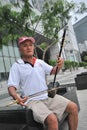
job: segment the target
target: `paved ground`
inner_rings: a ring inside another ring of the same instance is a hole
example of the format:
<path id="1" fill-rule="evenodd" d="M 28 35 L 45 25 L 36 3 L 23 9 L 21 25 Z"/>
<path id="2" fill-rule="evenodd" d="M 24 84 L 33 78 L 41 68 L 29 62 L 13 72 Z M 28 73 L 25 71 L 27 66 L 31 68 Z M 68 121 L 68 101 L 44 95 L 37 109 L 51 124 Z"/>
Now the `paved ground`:
<path id="1" fill-rule="evenodd" d="M 80 91 L 81 90 L 77 91 L 77 93 L 80 105 L 79 119 L 79 121 L 78 130 L 87 130 L 87 90 L 82 90 Z"/>
<path id="2" fill-rule="evenodd" d="M 87 130 L 87 90 L 76 90 L 80 106 L 79 119 L 79 121 L 78 130 Z M 75 83 L 75 79 L 76 75 L 82 72 L 86 72 L 85 71 L 87 72 L 87 69 L 80 68 L 77 70 L 75 70 L 71 72 L 69 71 L 65 71 L 67 72 L 61 73 L 61 72 L 57 75 L 56 80 L 57 81 L 61 84 Z M 8 101 L 12 99 L 9 97 L 8 98 L 7 86 L 7 82 L 0 82 L 0 106 L 3 106 L 7 104 L 8 103 L 10 102 Z M 47 77 L 47 83 L 52 82 L 54 77 L 55 76 L 49 76 L 51 77 Z"/>

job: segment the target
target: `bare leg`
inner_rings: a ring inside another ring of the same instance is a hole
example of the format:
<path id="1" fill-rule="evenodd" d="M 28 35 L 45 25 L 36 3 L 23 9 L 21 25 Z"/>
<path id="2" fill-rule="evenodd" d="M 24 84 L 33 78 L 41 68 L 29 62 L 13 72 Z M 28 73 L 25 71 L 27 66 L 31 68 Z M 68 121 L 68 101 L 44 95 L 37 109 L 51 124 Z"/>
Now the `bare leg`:
<path id="1" fill-rule="evenodd" d="M 47 125 L 47 130 L 58 130 L 58 120 L 55 114 L 51 114 L 46 118 L 45 123 L 46 127 Z"/>
<path id="2" fill-rule="evenodd" d="M 67 107 L 65 111 L 69 113 L 68 120 L 69 126 L 69 130 L 77 130 L 78 122 L 78 109 L 76 104 L 72 102 L 70 102 Z"/>

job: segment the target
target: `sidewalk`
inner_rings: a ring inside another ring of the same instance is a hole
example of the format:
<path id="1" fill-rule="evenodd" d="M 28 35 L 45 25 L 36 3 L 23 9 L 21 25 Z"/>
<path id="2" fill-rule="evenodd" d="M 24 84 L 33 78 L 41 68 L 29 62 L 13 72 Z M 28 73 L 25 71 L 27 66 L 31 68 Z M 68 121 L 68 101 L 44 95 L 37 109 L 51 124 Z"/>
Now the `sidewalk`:
<path id="1" fill-rule="evenodd" d="M 76 75 L 82 73 L 83 72 L 87 72 L 87 69 L 81 68 L 76 69 L 78 70 L 74 70 L 70 72 L 69 70 L 68 70 L 64 72 L 59 72 L 56 77 L 56 82 L 57 80 L 60 84 L 64 84 L 75 83 L 75 79 Z M 51 76 L 47 76 L 47 83 L 52 82 L 53 82 L 54 76 L 55 75 L 49 75 Z"/>
<path id="2" fill-rule="evenodd" d="M 76 92 L 78 93 L 77 94 L 80 106 L 79 119 L 78 126 L 78 130 L 87 130 L 87 90 L 80 90 Z"/>

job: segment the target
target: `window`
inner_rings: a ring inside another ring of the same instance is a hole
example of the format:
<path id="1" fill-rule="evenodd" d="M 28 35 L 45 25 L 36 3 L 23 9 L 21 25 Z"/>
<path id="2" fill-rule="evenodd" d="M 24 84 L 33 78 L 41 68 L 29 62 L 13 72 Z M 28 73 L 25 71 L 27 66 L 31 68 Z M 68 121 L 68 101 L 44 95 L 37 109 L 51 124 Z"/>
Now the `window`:
<path id="1" fill-rule="evenodd" d="M 10 62 L 8 57 L 4 57 L 4 61 L 6 70 L 4 71 L 9 72 L 10 70 L 10 65 L 11 67 Z"/>
<path id="2" fill-rule="evenodd" d="M 10 57 L 14 57 L 14 53 L 13 46 L 9 46 L 8 49 L 9 47 L 9 55 Z"/>
<path id="3" fill-rule="evenodd" d="M 16 58 L 20 57 L 19 51 L 17 47 L 14 47 L 15 55 Z"/>
<path id="4" fill-rule="evenodd" d="M 17 4 L 17 0 L 10 0 L 10 3 L 13 4 Z"/>
<path id="5" fill-rule="evenodd" d="M 15 58 L 10 58 L 11 62 L 12 65 L 15 61 Z"/>
<path id="6" fill-rule="evenodd" d="M 0 48 L 0 56 L 2 56 L 2 50 Z"/>
<path id="7" fill-rule="evenodd" d="M 3 56 L 10 56 L 8 54 L 8 50 L 7 46 L 3 45 Z"/>
<path id="8" fill-rule="evenodd" d="M 5 72 L 4 66 L 3 59 L 4 58 L 0 57 L 0 73 Z"/>

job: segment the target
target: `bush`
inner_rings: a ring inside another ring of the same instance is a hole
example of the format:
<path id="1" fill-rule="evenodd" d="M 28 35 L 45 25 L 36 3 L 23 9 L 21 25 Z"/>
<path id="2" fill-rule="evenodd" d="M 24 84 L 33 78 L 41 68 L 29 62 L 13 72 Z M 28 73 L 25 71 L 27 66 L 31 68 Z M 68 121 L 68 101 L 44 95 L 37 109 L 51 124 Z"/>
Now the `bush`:
<path id="1" fill-rule="evenodd" d="M 67 69 L 71 69 L 72 65 L 71 61 L 68 61 L 68 60 L 64 62 L 64 68 Z"/>
<path id="2" fill-rule="evenodd" d="M 66 60 L 65 62 L 64 60 L 64 66 L 63 68 L 64 70 L 71 69 L 69 70 L 73 69 L 77 69 L 79 67 L 85 67 L 86 69 L 87 65 L 87 62 L 79 62 L 78 64 L 78 62 Z M 56 60 L 54 60 L 50 59 L 49 62 L 50 65 L 55 66 L 56 64 Z"/>
<path id="3" fill-rule="evenodd" d="M 50 59 L 49 62 L 50 65 L 55 66 L 56 64 L 56 60 L 54 60 Z"/>
<path id="4" fill-rule="evenodd" d="M 70 70 L 74 69 L 78 69 L 79 65 L 79 63 L 78 62 L 66 60 L 64 63 L 64 68 L 66 69 L 70 69 Z"/>
<path id="5" fill-rule="evenodd" d="M 87 67 L 87 62 L 79 62 L 79 66 L 82 67 Z"/>

